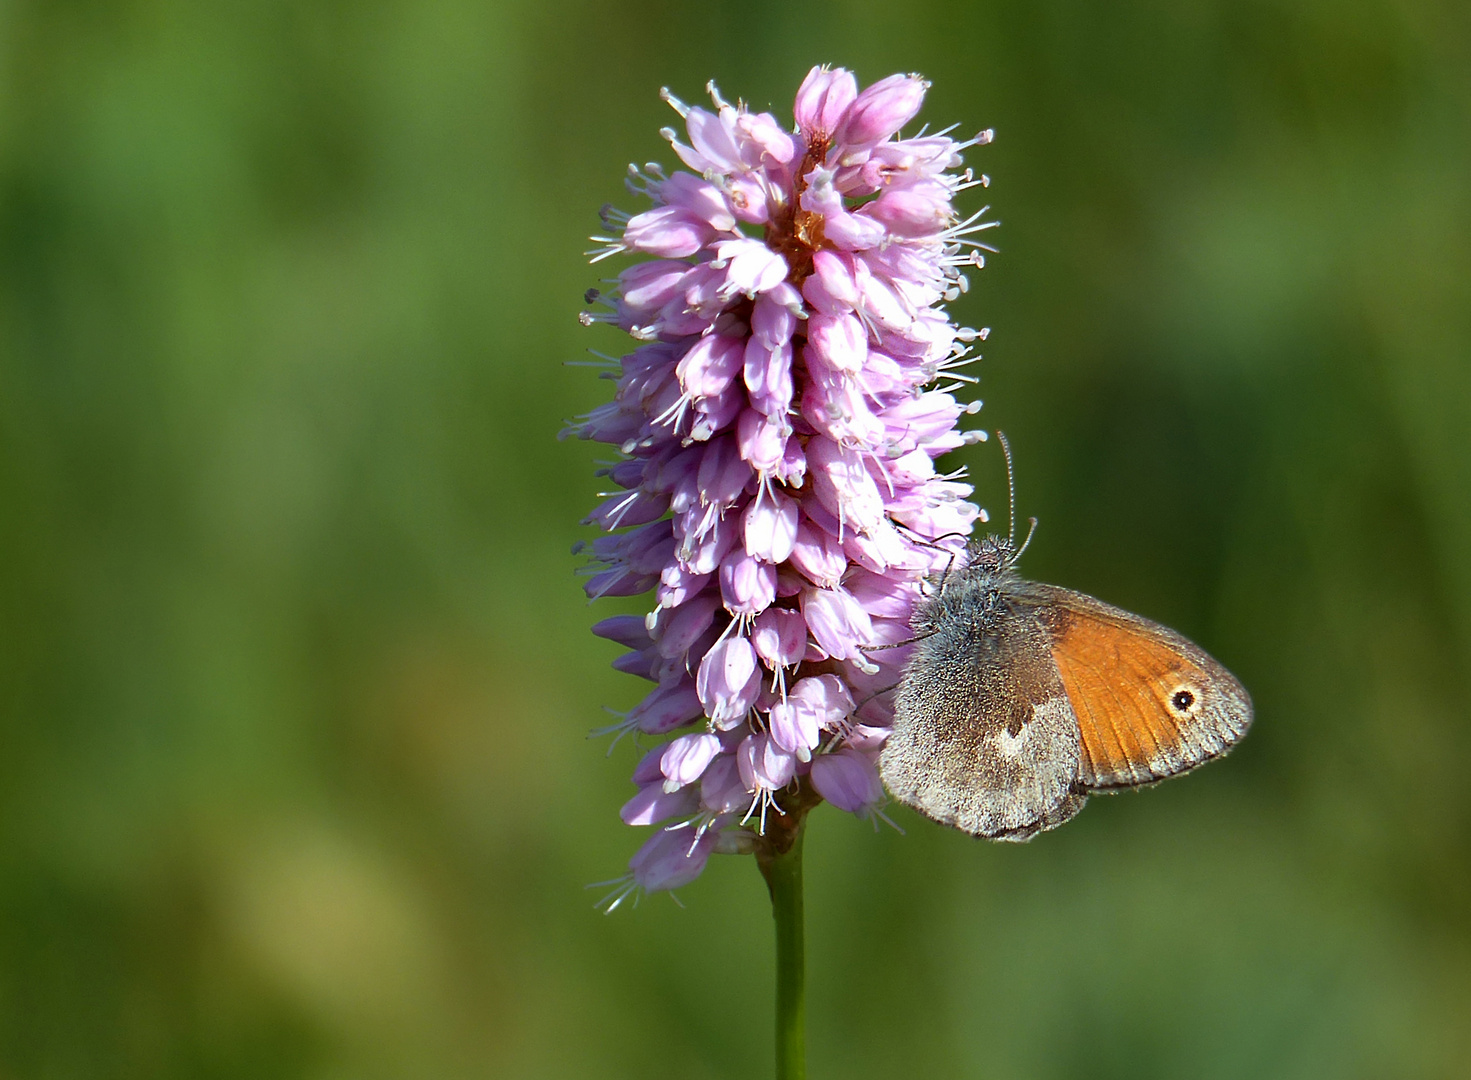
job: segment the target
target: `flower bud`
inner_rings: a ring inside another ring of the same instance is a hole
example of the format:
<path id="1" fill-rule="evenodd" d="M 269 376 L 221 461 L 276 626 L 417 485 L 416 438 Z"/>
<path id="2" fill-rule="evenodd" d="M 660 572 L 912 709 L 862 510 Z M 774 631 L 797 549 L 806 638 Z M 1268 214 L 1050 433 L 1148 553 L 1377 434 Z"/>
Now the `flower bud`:
<path id="1" fill-rule="evenodd" d="M 824 798 L 838 808 L 853 813 L 862 814 L 884 801 L 884 791 L 873 762 L 857 751 L 845 748 L 834 753 L 821 755 L 812 762 L 811 776 L 813 785 Z"/>
<path id="2" fill-rule="evenodd" d="M 835 142 L 840 145 L 846 157 L 856 151 L 865 150 L 887 139 L 898 131 L 919 112 L 929 83 L 917 76 L 897 74 L 874 83 L 856 97 L 835 137 Z"/>
<path id="3" fill-rule="evenodd" d="M 794 110 L 797 125 L 810 142 L 817 138 L 830 136 L 842 122 L 850 107 L 858 96 L 856 78 L 844 68 L 830 69 L 818 66 L 811 69 L 798 90 Z"/>

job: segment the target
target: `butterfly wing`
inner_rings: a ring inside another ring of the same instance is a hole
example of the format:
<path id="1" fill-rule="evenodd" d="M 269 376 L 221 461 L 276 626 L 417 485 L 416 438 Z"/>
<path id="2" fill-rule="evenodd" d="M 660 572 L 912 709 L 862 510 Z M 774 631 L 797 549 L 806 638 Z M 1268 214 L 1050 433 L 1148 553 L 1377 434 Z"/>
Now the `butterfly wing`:
<path id="1" fill-rule="evenodd" d="M 953 621 L 919 642 L 896 696 L 896 721 L 879 760 L 881 776 L 892 795 L 936 821 L 991 839 L 1026 840 L 1037 832 L 1063 823 L 1080 809 L 1087 798 L 1078 788 L 1079 748 L 1077 726 L 1049 650 L 1048 634 L 1030 612 L 1004 614 L 982 629 L 966 621 Z"/>
<path id="2" fill-rule="evenodd" d="M 1113 790 L 1154 782 L 1186 771 L 1226 752 L 1245 734 L 1253 718 L 1250 697 L 1237 679 L 1203 650 L 1173 630 L 1080 593 L 1050 585 L 1013 579 L 1006 588 L 1007 596 L 1036 606 L 1037 618 L 1050 637 L 1052 657 L 1078 723 L 1080 738 L 1079 782 L 1089 791 Z"/>

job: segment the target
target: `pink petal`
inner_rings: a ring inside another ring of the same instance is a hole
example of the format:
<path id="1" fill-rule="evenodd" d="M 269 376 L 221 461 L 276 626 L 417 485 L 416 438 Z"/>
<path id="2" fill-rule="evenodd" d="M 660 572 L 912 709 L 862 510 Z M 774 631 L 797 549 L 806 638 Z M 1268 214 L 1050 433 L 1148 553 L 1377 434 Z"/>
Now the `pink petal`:
<path id="1" fill-rule="evenodd" d="M 722 562 L 719 573 L 721 593 L 726 609 L 733 614 L 755 615 L 766 609 L 775 599 L 776 587 L 776 567 L 739 548 L 733 548 Z"/>
<path id="2" fill-rule="evenodd" d="M 689 829 L 659 830 L 649 838 L 628 863 L 635 882 L 646 891 L 668 890 L 678 888 L 692 881 L 700 875 L 717 840 L 716 830 L 710 829 L 695 843 Z"/>
<path id="3" fill-rule="evenodd" d="M 820 730 L 817 714 L 803 702 L 789 696 L 786 701 L 777 702 L 771 709 L 769 715 L 769 729 L 771 738 L 777 746 L 803 760 L 810 759 L 810 751 L 818 745 Z"/>
<path id="4" fill-rule="evenodd" d="M 699 699 L 707 715 L 717 727 L 730 727 L 743 720 L 759 693 L 761 678 L 754 649 L 746 637 L 732 636 L 713 646 L 701 661 L 696 681 Z"/>
<path id="5" fill-rule="evenodd" d="M 775 745 L 767 735 L 753 735 L 746 738 L 737 750 L 736 758 L 742 779 L 749 791 L 765 790 L 772 791 L 784 787 L 795 775 L 798 762 L 795 756 Z"/>
<path id="6" fill-rule="evenodd" d="M 845 150 L 866 149 L 889 138 L 917 114 L 922 105 L 928 84 L 917 76 L 896 74 L 871 85 L 859 94 L 848 111 L 844 124 L 834 138 Z"/>
<path id="7" fill-rule="evenodd" d="M 696 254 L 715 234 L 708 222 L 687 210 L 673 206 L 662 206 L 636 215 L 626 225 L 623 234 L 623 243 L 628 249 L 665 258 L 679 258 Z"/>
<path id="8" fill-rule="evenodd" d="M 864 813 L 883 801 L 884 793 L 876 768 L 866 756 L 856 751 L 845 748 L 834 753 L 820 755 L 813 761 L 810 773 L 813 785 L 822 797 L 839 808 L 851 813 Z"/>
<path id="9" fill-rule="evenodd" d="M 708 766 L 722 751 L 720 739 L 710 732 L 699 732 L 677 737 L 663 748 L 659 761 L 659 769 L 666 781 L 665 790 L 671 790 L 692 784 L 700 778 Z"/>
<path id="10" fill-rule="evenodd" d="M 620 810 L 620 816 L 626 825 L 651 825 L 675 816 L 691 814 L 698 807 L 698 796 L 690 788 L 667 793 L 659 783 L 652 783 L 641 788 Z"/>
<path id="11" fill-rule="evenodd" d="M 747 238 L 717 242 L 713 247 L 719 261 L 728 261 L 726 295 L 740 293 L 753 297 L 760 293 L 773 289 L 785 280 L 788 270 L 786 259 L 759 240 Z"/>
<path id="12" fill-rule="evenodd" d="M 798 702 L 810 710 L 817 724 L 825 729 L 834 729 L 841 725 L 853 711 L 854 703 L 852 695 L 844 681 L 836 675 L 826 674 L 817 676 L 810 676 L 797 681 L 788 692 L 789 698 Z"/>
<path id="13" fill-rule="evenodd" d="M 812 589 L 803 593 L 801 609 L 809 631 L 819 646 L 830 656 L 840 660 L 855 656 L 861 656 L 860 647 L 869 643 L 872 636 L 870 617 L 841 586 L 828 589 Z"/>
<path id="14" fill-rule="evenodd" d="M 684 725 L 702 715 L 703 709 L 696 687 L 686 681 L 670 686 L 661 686 L 655 689 L 629 713 L 628 719 L 634 722 L 638 729 L 647 734 L 663 734 Z"/>
<path id="15" fill-rule="evenodd" d="M 747 508 L 743 516 L 744 547 L 748 552 L 772 564 L 784 562 L 791 556 L 795 546 L 799 524 L 799 506 L 795 500 L 779 492 L 769 495 L 760 494 Z"/>
<path id="16" fill-rule="evenodd" d="M 675 172 L 666 180 L 656 184 L 656 195 L 667 204 L 684 210 L 704 221 L 713 229 L 720 232 L 727 232 L 735 228 L 735 219 L 728 199 L 716 185 L 705 179 L 686 172 Z"/>
<path id="17" fill-rule="evenodd" d="M 884 501 L 878 486 L 858 453 L 827 438 L 818 437 L 809 440 L 806 447 L 807 458 L 813 469 L 814 490 L 821 505 L 838 518 L 847 528 L 865 532 L 876 529 L 884 519 Z"/>
<path id="18" fill-rule="evenodd" d="M 807 632 L 805 623 L 800 612 L 784 608 L 769 607 L 755 619 L 752 631 L 753 646 L 762 660 L 771 668 L 796 665 L 806 652 Z"/>
<path id="19" fill-rule="evenodd" d="M 808 321 L 808 351 L 831 370 L 846 373 L 855 373 L 863 368 L 868 356 L 868 333 L 859 320 L 849 312 L 838 315 L 813 314 Z"/>
<path id="20" fill-rule="evenodd" d="M 701 802 L 703 806 L 717 813 L 726 813 L 745 809 L 750 803 L 750 792 L 741 776 L 735 753 L 727 753 L 717 758 L 707 767 L 701 782 Z"/>
<path id="21" fill-rule="evenodd" d="M 809 72 L 798 91 L 794 108 L 794 114 L 798 126 L 809 138 L 824 137 L 836 130 L 857 96 L 857 84 L 853 74 L 842 68 L 830 70 L 824 67 L 814 67 Z"/>

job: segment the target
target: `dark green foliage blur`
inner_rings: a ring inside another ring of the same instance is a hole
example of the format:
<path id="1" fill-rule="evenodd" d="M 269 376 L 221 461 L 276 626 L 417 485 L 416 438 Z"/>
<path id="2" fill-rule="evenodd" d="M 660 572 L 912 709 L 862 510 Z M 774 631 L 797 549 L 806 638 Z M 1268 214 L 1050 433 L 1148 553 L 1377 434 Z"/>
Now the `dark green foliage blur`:
<path id="1" fill-rule="evenodd" d="M 634 601 L 585 603 L 571 571 L 603 448 L 553 439 L 563 419 L 604 401 L 611 385 L 562 362 L 627 340 L 577 323 L 598 205 L 639 206 L 620 186 L 629 160 L 670 162 L 660 84 L 693 101 L 707 80 L 788 120 L 793 90 L 813 62 L 847 64 L 865 80 L 916 69 L 935 82 L 924 120 L 998 132 L 970 162 L 990 174 L 1000 251 L 956 308 L 961 320 L 995 328 L 981 368 L 984 424 L 1008 431 L 1016 451 L 1020 513 L 1041 518 L 1026 570 L 1178 626 L 1233 668 L 1255 695 L 1258 726 L 1230 759 L 1151 791 L 1094 800 L 1077 821 L 1024 847 L 980 844 L 902 812 L 903 837 L 820 807 L 807 834 L 813 1077 L 1459 1077 L 1471 1056 L 1471 8 L 1456 0 L 1236 0 L 746 3 L 394 0 L 360 3 L 0 2 L 0 1078 L 746 1078 L 770 1075 L 772 954 L 765 891 L 749 858 L 718 858 L 696 885 L 603 918 L 583 884 L 616 876 L 642 837 L 617 821 L 635 751 L 586 741 L 586 732 L 642 695 L 587 626 Z M 994 442 L 961 453 L 994 520 L 1004 520 L 1004 475 Z"/>

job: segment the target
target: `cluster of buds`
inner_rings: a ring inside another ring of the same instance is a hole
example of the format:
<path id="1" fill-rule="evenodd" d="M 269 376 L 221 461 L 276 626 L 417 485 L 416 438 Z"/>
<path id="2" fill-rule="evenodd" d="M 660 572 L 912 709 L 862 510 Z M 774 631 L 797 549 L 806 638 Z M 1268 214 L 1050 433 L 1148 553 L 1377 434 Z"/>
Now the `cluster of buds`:
<path id="1" fill-rule="evenodd" d="M 941 306 L 967 289 L 966 270 L 983 265 L 984 210 L 962 220 L 951 207 L 956 193 L 988 181 L 960 168 L 963 149 L 990 141 L 989 130 L 963 142 L 942 133 L 896 137 L 921 107 L 928 83 L 913 75 L 893 75 L 861 91 L 848 70 L 813 68 L 797 93 L 794 130 L 712 93 L 714 112 L 662 95 L 682 118 L 688 143 L 670 128 L 663 133 L 689 172 L 630 166 L 629 188 L 654 204 L 633 217 L 606 207 L 594 261 L 625 253 L 648 258 L 625 268 L 607 293 L 590 290 L 583 322 L 613 324 L 642 343 L 621 358 L 603 357 L 617 388 L 614 400 L 574 422 L 564 433 L 612 445 L 621 456 L 602 471 L 615 489 L 587 520 L 609 533 L 589 543 L 588 596 L 656 595 L 652 612 L 606 618 L 593 632 L 628 649 L 613 665 L 656 686 L 606 733 L 670 738 L 647 749 L 632 774 L 638 790 L 621 811 L 628 825 L 657 826 L 607 900 L 610 909 L 638 890 L 674 889 L 698 876 L 710 855 L 787 842 L 799 817 L 820 800 L 865 818 L 880 815 L 885 796 L 874 764 L 892 721 L 891 691 L 906 657 L 910 615 L 931 576 L 960 552 L 980 512 L 958 474 L 940 474 L 934 459 L 986 434 L 957 427 L 981 405 L 956 401 L 981 331 L 955 326 Z"/>

